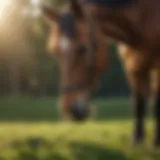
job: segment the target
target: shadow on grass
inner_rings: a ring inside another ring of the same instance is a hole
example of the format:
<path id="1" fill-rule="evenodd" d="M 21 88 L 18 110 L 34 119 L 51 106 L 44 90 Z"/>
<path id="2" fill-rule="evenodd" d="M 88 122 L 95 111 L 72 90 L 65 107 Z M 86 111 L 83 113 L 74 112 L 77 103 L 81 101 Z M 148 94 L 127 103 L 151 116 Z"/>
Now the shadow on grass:
<path id="1" fill-rule="evenodd" d="M 72 144 L 73 155 L 74 154 L 76 160 L 107 160 L 105 159 L 112 160 L 127 160 L 127 159 L 123 153 L 117 150 L 108 148 L 102 145 L 97 144 L 93 143 L 74 143 L 75 144 Z"/>
<path id="2" fill-rule="evenodd" d="M 29 138 L 22 142 L 15 142 L 10 146 L 18 151 L 18 160 L 42 160 L 40 159 L 47 160 L 107 160 L 105 159 L 112 160 L 127 160 L 126 156 L 121 152 L 117 150 L 107 148 L 107 147 L 97 143 L 89 142 L 72 142 L 72 141 L 65 143 L 58 142 L 57 140 L 53 142 L 48 141 L 42 138 Z M 69 154 L 66 154 L 66 149 Z M 56 148 L 60 147 L 59 148 L 59 149 Z"/>

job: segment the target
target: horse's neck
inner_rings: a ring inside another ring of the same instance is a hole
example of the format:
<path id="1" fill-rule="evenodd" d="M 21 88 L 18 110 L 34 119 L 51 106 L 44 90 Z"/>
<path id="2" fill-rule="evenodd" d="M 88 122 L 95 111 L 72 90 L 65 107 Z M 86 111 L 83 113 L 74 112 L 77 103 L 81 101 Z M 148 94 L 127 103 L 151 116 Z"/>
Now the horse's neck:
<path id="1" fill-rule="evenodd" d="M 132 11 L 128 11 L 128 14 L 125 15 L 131 15 L 131 18 L 129 19 L 131 24 L 133 24 L 135 28 L 140 34 L 141 38 L 141 43 L 139 40 L 139 44 L 142 43 L 144 44 L 142 45 L 149 46 L 152 50 L 152 46 L 153 48 L 157 45 L 157 41 L 160 42 L 160 21 L 159 17 L 160 11 L 160 0 L 139 0 L 137 6 L 133 9 L 133 13 L 132 15 Z"/>
<path id="2" fill-rule="evenodd" d="M 134 4 L 123 9 L 113 10 L 106 10 L 105 7 L 101 7 L 96 9 L 93 14 L 96 15 L 100 28 L 104 31 L 106 35 L 113 39 L 127 44 L 137 49 L 152 45 L 155 41 L 158 35 L 158 41 L 160 41 L 160 22 L 159 18 L 160 8 L 160 0 L 137 0 L 137 3 Z"/>
<path id="3" fill-rule="evenodd" d="M 160 9 L 155 3 L 153 3 L 153 0 L 138 0 L 138 3 L 134 5 L 130 8 L 131 7 L 128 7 L 123 10 L 119 10 L 118 12 L 109 14 L 109 15 L 106 19 L 108 26 L 107 25 L 104 27 L 107 35 L 114 39 L 130 45 L 135 48 L 139 48 L 138 44 L 139 45 L 143 47 L 143 45 L 148 45 L 150 40 L 148 29 L 153 27 L 147 27 L 151 25 L 149 24 L 154 22 L 152 21 L 156 21 L 156 18 L 154 16 L 156 11 L 156 7 Z M 160 1 L 155 0 L 154 1 L 156 1 L 159 6 L 160 6 Z M 157 13 L 158 12 L 160 12 L 160 10 L 157 9 Z M 149 18 L 148 15 L 151 17 L 153 18 Z M 155 14 L 157 15 L 159 13 Z M 146 30 L 146 31 L 143 30 L 147 29 Z"/>
<path id="4" fill-rule="evenodd" d="M 112 14 L 112 12 L 106 16 L 104 16 L 106 20 L 107 23 L 105 25 L 103 22 L 101 23 L 103 27 L 104 31 L 107 35 L 113 39 L 126 43 L 133 46 L 137 45 L 139 39 L 140 41 L 141 37 L 141 34 L 138 27 L 140 27 L 136 24 L 138 24 L 138 15 L 137 8 L 135 8 L 131 7 L 133 8 L 128 8 L 124 10 L 121 10 L 117 12 Z"/>

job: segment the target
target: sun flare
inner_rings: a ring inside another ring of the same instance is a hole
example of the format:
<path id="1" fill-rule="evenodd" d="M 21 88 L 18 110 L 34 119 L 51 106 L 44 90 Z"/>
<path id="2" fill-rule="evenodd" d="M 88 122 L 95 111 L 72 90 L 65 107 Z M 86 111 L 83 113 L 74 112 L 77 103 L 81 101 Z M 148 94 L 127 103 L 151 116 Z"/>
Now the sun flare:
<path id="1" fill-rule="evenodd" d="M 1 20 L 6 13 L 7 11 L 8 13 L 8 8 L 11 4 L 12 3 L 11 0 L 0 0 L 0 18 Z"/>

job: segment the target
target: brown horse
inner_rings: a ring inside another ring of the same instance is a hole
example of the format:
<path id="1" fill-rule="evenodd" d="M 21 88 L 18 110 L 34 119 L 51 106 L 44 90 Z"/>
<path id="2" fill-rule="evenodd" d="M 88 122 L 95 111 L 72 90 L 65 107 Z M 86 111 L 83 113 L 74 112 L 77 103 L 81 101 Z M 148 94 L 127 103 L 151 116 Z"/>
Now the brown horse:
<path id="1" fill-rule="evenodd" d="M 160 34 L 159 20 L 158 15 L 160 7 L 160 2 L 157 0 L 136 0 L 135 3 L 126 3 L 115 8 L 108 8 L 100 4 L 95 0 L 83 0 L 83 3 L 78 4 L 76 0 L 71 0 L 71 11 L 60 14 L 46 7 L 43 8 L 45 16 L 50 22 L 52 32 L 50 40 L 50 47 L 55 53 L 59 61 L 62 75 L 61 90 L 61 105 L 62 113 L 74 119 L 84 119 L 89 115 L 90 109 L 90 96 L 92 90 L 108 62 L 106 51 L 105 37 L 108 36 L 119 43 L 123 43 L 120 47 L 120 53 L 121 57 L 124 62 L 125 69 L 132 88 L 132 91 L 134 95 L 134 107 L 136 120 L 135 127 L 134 139 L 137 144 L 144 139 L 144 118 L 146 107 L 146 101 L 149 94 L 149 91 L 151 71 L 155 70 L 155 81 L 154 85 L 155 101 L 155 117 L 156 121 L 155 144 L 160 146 L 160 111 L 159 107 L 160 103 L 160 97 L 159 88 L 160 90 L 159 58 L 158 49 Z"/>
<path id="2" fill-rule="evenodd" d="M 141 142 L 144 137 L 144 126 L 143 122 L 146 105 L 146 101 L 148 94 L 150 83 L 151 76 L 151 72 L 154 71 L 155 77 L 154 81 L 155 105 L 154 110 L 156 122 L 155 141 L 154 141 L 156 145 L 160 145 L 160 76 L 159 72 L 160 62 L 160 21 L 159 17 L 160 11 L 160 0 L 105 0 L 79 0 L 78 2 L 75 0 L 70 0 L 72 7 L 73 13 L 77 20 L 83 19 L 83 23 L 85 23 L 89 30 L 88 35 L 89 40 L 88 47 L 89 63 L 90 67 L 94 66 L 95 60 L 95 56 L 97 51 L 94 44 L 99 41 L 96 40 L 96 35 L 97 31 L 101 32 L 103 36 L 107 36 L 115 40 L 118 44 L 120 43 L 124 46 L 121 46 L 121 55 L 124 62 L 125 67 L 127 75 L 131 85 L 135 100 L 134 107 L 136 119 L 134 139 L 136 143 Z"/>
<path id="3" fill-rule="evenodd" d="M 95 113 L 95 107 L 91 103 L 91 97 L 92 89 L 97 86 L 100 78 L 101 73 L 104 71 L 108 64 L 107 49 L 104 37 L 101 32 L 97 31 L 96 36 L 98 41 L 97 46 L 98 51 L 94 68 L 89 68 L 87 62 L 88 50 L 87 46 L 88 42 L 88 38 L 87 36 L 88 29 L 85 23 L 83 23 L 83 19 L 76 20 L 70 8 L 66 9 L 61 12 L 56 12 L 55 10 L 45 7 L 43 7 L 44 14 L 45 18 L 50 26 L 51 31 L 49 39 L 49 48 L 51 49 L 51 53 L 54 53 L 54 57 L 58 60 L 60 68 L 61 73 L 60 100 L 60 110 L 63 116 L 68 119 L 77 120 L 83 120 L 89 117 Z M 94 76 L 90 76 L 93 72 Z"/>

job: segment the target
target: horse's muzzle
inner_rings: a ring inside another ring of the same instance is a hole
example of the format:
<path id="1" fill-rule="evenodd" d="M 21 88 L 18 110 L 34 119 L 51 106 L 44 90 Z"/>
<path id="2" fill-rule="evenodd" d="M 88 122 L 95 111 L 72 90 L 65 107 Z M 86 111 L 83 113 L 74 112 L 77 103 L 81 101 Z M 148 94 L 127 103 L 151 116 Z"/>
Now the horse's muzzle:
<path id="1" fill-rule="evenodd" d="M 89 103 L 82 103 L 84 104 L 78 103 L 74 103 L 71 107 L 71 113 L 74 119 L 74 120 L 79 121 L 83 121 L 87 119 L 90 115 L 91 109 Z"/>

